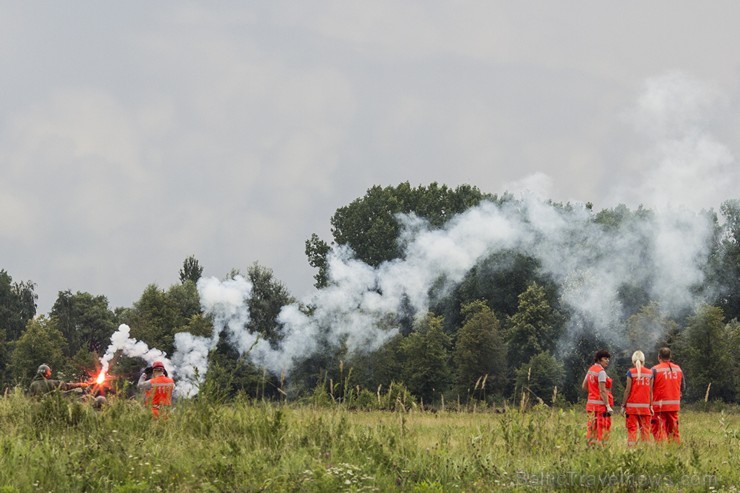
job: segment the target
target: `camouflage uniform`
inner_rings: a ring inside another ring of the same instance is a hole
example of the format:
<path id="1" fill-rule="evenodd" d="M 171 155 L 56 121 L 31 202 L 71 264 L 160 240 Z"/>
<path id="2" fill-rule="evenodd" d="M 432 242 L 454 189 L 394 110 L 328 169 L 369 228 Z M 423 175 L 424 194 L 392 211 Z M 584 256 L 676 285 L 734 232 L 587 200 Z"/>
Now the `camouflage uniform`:
<path id="1" fill-rule="evenodd" d="M 41 396 L 56 390 L 62 391 L 66 391 L 74 389 L 78 387 L 77 385 L 69 384 L 58 380 L 48 379 L 41 376 L 37 376 L 30 385 L 29 390 L 29 395 L 34 396 Z"/>

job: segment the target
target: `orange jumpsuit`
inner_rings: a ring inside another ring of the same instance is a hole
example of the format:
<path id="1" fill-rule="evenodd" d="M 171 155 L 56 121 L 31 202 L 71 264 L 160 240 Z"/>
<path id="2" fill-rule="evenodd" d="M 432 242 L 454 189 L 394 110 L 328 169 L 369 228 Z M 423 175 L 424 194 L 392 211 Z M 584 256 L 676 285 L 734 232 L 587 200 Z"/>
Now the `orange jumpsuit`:
<path id="1" fill-rule="evenodd" d="M 586 378 L 588 394 L 586 409 L 588 415 L 587 428 L 587 439 L 589 443 L 593 443 L 608 440 L 611 426 L 611 416 L 607 414 L 607 409 L 600 395 L 598 376 L 600 372 L 605 371 L 603 367 L 599 364 L 595 363 L 589 369 Z M 613 396 L 610 389 L 612 388 L 612 379 L 607 376 L 605 382 L 609 405 L 613 407 Z"/>
<path id="2" fill-rule="evenodd" d="M 641 366 L 639 373 L 636 368 L 632 368 L 627 372 L 627 377 L 631 379 L 631 385 L 630 394 L 625 402 L 626 424 L 628 435 L 628 445 L 634 445 L 637 441 L 637 431 L 640 430 L 640 440 L 647 441 L 650 437 L 650 387 L 652 383 L 652 371 Z"/>
<path id="3" fill-rule="evenodd" d="M 670 362 L 662 362 L 652 368 L 653 378 L 653 405 L 654 413 L 652 421 L 652 433 L 656 441 L 669 439 L 680 443 L 680 438 L 678 422 L 678 413 L 680 409 L 680 403 L 683 380 L 683 373 L 679 366 Z"/>

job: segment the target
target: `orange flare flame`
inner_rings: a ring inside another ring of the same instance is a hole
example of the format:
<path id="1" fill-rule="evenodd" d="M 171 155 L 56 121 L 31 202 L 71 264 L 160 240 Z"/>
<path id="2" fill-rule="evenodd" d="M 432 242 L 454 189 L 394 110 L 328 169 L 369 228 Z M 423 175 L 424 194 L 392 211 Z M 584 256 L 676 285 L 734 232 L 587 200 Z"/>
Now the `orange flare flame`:
<path id="1" fill-rule="evenodd" d="M 105 373 L 102 371 L 101 371 L 98 376 L 96 381 L 98 385 L 103 384 L 105 380 Z"/>

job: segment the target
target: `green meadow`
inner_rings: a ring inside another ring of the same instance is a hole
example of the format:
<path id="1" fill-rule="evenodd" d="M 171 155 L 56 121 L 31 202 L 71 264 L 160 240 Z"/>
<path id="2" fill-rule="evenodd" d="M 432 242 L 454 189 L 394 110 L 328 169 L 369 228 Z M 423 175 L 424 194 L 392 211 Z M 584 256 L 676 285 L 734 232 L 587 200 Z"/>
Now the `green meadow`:
<path id="1" fill-rule="evenodd" d="M 740 480 L 740 417 L 736 407 L 718 411 L 685 410 L 681 414 L 682 444 L 645 444 L 627 448 L 624 418 L 615 415 L 610 443 L 603 447 L 588 447 L 585 440 L 585 414 L 580 408 L 567 409 L 535 408 L 525 412 L 512 408 L 430 411 L 414 406 L 396 411 L 357 411 L 338 404 L 325 405 L 268 403 L 248 401 L 221 403 L 198 398 L 180 402 L 167 419 L 154 420 L 137 400 L 113 399 L 103 410 L 95 410 L 87 403 L 54 395 L 34 402 L 17 391 L 0 398 L 0 492 L 223 492 L 366 492 L 379 491 L 439 492 L 538 491 L 545 490 L 578 491 L 736 491 Z"/>

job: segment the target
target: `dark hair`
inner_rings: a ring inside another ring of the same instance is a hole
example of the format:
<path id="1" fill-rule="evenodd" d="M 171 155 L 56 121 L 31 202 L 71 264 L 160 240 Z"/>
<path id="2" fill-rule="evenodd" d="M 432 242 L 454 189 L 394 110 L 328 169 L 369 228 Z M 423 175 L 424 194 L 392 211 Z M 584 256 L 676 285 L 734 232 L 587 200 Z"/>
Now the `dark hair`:
<path id="1" fill-rule="evenodd" d="M 594 358 L 594 362 L 598 362 L 600 359 L 605 358 L 610 358 L 611 356 L 609 352 L 605 349 L 602 349 L 597 351 Z"/>
<path id="2" fill-rule="evenodd" d="M 659 358 L 660 358 L 667 361 L 671 359 L 671 352 L 670 348 L 666 347 L 662 347 L 659 351 Z"/>

